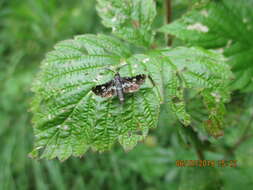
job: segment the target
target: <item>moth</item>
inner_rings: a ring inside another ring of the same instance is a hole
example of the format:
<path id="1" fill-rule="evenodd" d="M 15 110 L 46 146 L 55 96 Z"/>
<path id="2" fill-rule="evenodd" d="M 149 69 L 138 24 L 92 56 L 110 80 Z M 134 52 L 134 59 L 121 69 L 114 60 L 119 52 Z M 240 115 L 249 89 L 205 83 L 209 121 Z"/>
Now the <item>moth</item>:
<path id="1" fill-rule="evenodd" d="M 124 96 L 125 93 L 132 93 L 138 91 L 141 85 L 145 82 L 146 76 L 147 75 L 141 74 L 137 75 L 133 77 L 121 77 L 119 73 L 117 72 L 112 80 L 108 82 L 101 85 L 98 85 L 93 88 L 92 89 L 93 93 L 94 93 L 99 96 L 107 98 L 109 97 L 118 96 L 120 103 L 123 104 L 125 99 Z"/>

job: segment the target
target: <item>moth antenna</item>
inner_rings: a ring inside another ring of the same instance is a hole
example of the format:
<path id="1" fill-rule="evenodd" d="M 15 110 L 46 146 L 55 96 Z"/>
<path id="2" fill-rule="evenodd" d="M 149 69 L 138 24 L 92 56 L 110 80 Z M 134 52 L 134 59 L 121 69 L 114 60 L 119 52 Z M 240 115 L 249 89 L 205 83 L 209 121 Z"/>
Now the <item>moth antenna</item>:
<path id="1" fill-rule="evenodd" d="M 116 68 L 116 72 L 120 72 L 118 71 L 129 64 L 126 63 L 120 66 L 121 67 Z"/>
<path id="2" fill-rule="evenodd" d="M 115 74 L 116 72 L 113 70 L 109 68 L 106 68 L 104 69 L 112 72 Z"/>

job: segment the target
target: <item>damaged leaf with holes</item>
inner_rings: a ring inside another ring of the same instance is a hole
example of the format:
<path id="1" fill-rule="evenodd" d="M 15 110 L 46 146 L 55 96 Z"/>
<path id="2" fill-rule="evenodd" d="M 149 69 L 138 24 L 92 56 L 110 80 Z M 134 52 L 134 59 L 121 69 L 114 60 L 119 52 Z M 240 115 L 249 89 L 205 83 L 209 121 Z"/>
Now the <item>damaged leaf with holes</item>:
<path id="1" fill-rule="evenodd" d="M 208 112 L 209 119 L 203 122 L 209 135 L 216 137 L 223 135 L 223 123 L 225 111 L 224 104 L 229 101 L 230 95 L 229 84 L 231 80 L 232 74 L 229 68 L 225 63 L 225 59 L 220 54 L 213 51 L 209 51 L 199 48 L 191 48 L 180 47 L 172 49 L 167 49 L 159 51 L 160 56 L 160 60 L 164 61 L 164 64 L 168 66 L 162 70 L 167 72 L 164 75 L 164 85 L 165 99 L 169 107 L 176 115 L 181 122 L 185 125 L 190 125 L 191 121 L 191 117 L 187 111 L 186 108 L 184 95 L 186 90 L 192 90 L 201 96 Z"/>

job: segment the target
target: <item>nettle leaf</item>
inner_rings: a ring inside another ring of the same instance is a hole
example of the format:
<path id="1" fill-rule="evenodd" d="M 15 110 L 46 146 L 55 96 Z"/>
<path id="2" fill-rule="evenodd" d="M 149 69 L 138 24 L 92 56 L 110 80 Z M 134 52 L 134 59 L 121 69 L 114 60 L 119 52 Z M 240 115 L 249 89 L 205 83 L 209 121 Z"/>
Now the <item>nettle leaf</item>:
<path id="1" fill-rule="evenodd" d="M 157 50 L 143 54 L 132 55 L 129 51 L 129 47 L 117 39 L 103 35 L 80 35 L 71 40 L 67 40 L 56 44 L 54 51 L 48 53 L 41 66 L 41 70 L 33 86 L 33 90 L 35 94 L 32 104 L 35 143 L 31 156 L 51 159 L 57 157 L 61 160 L 66 160 L 70 155 L 81 156 L 89 149 L 100 151 L 110 150 L 117 140 L 125 150 L 130 150 L 140 141 L 144 139 L 148 133 L 149 129 L 157 126 L 161 103 L 166 103 L 185 125 L 190 124 L 190 116 L 185 110 L 184 92 L 186 88 L 197 90 L 202 95 L 210 114 L 209 129 L 211 136 L 219 134 L 222 120 L 223 104 L 228 98 L 227 84 L 230 73 L 228 67 L 224 64 L 223 57 L 216 53 L 197 48 L 183 48 Z M 121 105 L 117 97 L 103 98 L 94 94 L 92 88 L 110 81 L 114 77 L 115 73 L 107 69 L 115 70 L 119 69 L 119 73 L 123 77 L 135 76 L 144 73 L 147 77 L 140 90 L 134 93 L 125 94 L 125 102 Z"/>
<path id="2" fill-rule="evenodd" d="M 148 46 L 153 42 L 154 33 L 151 29 L 151 25 L 156 15 L 156 11 L 155 4 L 154 0 L 120 0 L 122 1 L 116 0 L 98 0 L 97 10 L 99 15 L 101 16 L 102 22 L 106 27 L 112 28 L 112 32 L 119 37 L 130 42 L 140 45 Z"/>
<path id="3" fill-rule="evenodd" d="M 190 45 L 199 46 L 206 48 L 211 48 L 221 52 L 228 58 L 227 62 L 231 65 L 236 77 L 232 85 L 234 89 L 239 89 L 245 91 L 253 91 L 253 85 L 252 81 L 253 73 L 253 69 L 252 65 L 253 59 L 253 16 L 252 12 L 253 6 L 253 0 L 242 0 L 238 1 L 230 0 L 221 0 L 219 1 L 211 1 L 210 3 L 199 6 L 189 12 L 184 16 L 171 24 L 163 26 L 160 31 L 174 35 L 178 38 L 181 39 Z"/>
<path id="4" fill-rule="evenodd" d="M 127 149 L 131 148 L 138 141 L 143 139 L 146 135 L 149 128 L 156 127 L 159 111 L 160 104 L 157 91 L 148 80 L 138 92 L 126 95 L 126 102 L 121 106 L 117 98 L 102 98 L 94 94 L 91 90 L 91 88 L 111 80 L 114 76 L 113 72 L 106 70 L 106 68 L 115 69 L 126 64 L 129 54 L 128 48 L 119 41 L 114 38 L 102 35 L 85 35 L 78 36 L 73 40 L 64 41 L 57 44 L 54 51 L 50 52 L 42 63 L 41 70 L 33 87 L 35 94 L 32 106 L 32 110 L 35 114 L 33 119 L 34 127 L 34 131 L 36 139 L 35 146 L 32 156 L 38 156 L 40 150 L 43 150 L 41 158 L 52 158 L 57 157 L 61 160 L 67 159 L 70 155 L 81 156 L 90 148 L 100 151 L 109 150 L 117 139 Z M 124 67 L 120 73 L 123 76 L 134 76 L 138 74 L 139 63 L 132 61 L 128 67 Z"/>

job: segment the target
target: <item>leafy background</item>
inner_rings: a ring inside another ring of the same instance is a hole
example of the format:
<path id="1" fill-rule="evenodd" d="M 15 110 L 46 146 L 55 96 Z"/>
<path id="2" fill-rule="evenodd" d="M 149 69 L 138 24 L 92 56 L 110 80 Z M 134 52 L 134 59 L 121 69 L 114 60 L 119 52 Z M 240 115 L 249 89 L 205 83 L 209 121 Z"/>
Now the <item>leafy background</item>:
<path id="1" fill-rule="evenodd" d="M 0 41 L 0 138 L 0 189 L 195 189 L 251 189 L 253 176 L 252 123 L 253 105 L 252 90 L 244 85 L 235 85 L 231 100 L 227 107 L 224 137 L 217 139 L 211 139 L 205 140 L 205 136 L 201 136 L 203 141 L 199 141 L 195 131 L 188 128 L 183 128 L 176 118 L 166 109 L 162 109 L 158 128 L 150 132 L 145 141 L 126 154 L 119 146 L 115 146 L 112 151 L 100 154 L 89 152 L 82 158 L 72 158 L 62 163 L 56 160 L 50 161 L 43 160 L 39 161 L 30 159 L 27 155 L 31 151 L 33 140 L 31 124 L 31 115 L 28 111 L 32 95 L 30 90 L 32 81 L 46 52 L 50 51 L 56 42 L 70 38 L 74 35 L 88 33 L 109 33 L 109 30 L 103 27 L 95 10 L 95 1 L 91 0 L 60 1 L 56 0 L 47 1 L 39 0 L 34 1 L 30 0 L 19 1 L 15 0 L 1 0 L 0 5 Z M 237 73 L 248 72 L 252 66 L 250 49 L 252 38 L 252 32 L 238 26 L 242 33 L 235 33 L 234 26 L 230 24 L 234 15 L 229 15 L 229 11 L 217 13 L 211 12 L 218 17 L 219 26 L 226 26 L 231 35 L 240 41 L 239 35 L 249 39 L 248 43 L 239 45 L 243 53 L 239 58 L 230 50 L 229 54 L 224 53 L 229 59 L 234 58 L 232 65 L 236 81 L 245 81 L 249 84 L 251 76 Z M 180 168 L 175 166 L 175 160 L 187 160 L 198 159 L 202 156 L 207 160 L 236 159 L 238 167 L 234 168 L 227 167 L 223 168 Z M 193 117 L 193 126 L 198 127 L 197 132 L 203 131 L 201 122 L 206 116 L 206 112 L 200 100 L 193 95 L 189 96 L 187 108 Z M 198 1 L 176 0 L 173 4 L 173 20 L 177 19 L 187 11 L 194 9 L 193 3 Z M 247 15 L 248 21 L 252 23 L 252 17 L 251 12 L 247 11 L 252 1 L 241 1 L 239 8 L 235 9 L 239 15 Z M 164 9 L 162 1 L 157 1 L 157 17 L 153 27 L 159 27 L 163 22 Z M 174 46 L 185 44 L 185 40 L 171 30 L 165 32 L 178 36 L 173 41 Z M 157 44 L 163 44 L 163 35 L 158 33 Z M 217 49 L 217 45 L 209 46 L 198 44 L 207 48 Z M 229 6 L 232 0 L 224 0 L 225 4 Z M 197 9 L 203 12 L 202 7 L 197 5 Z M 194 18 L 202 19 L 190 12 Z M 214 24 L 208 25 L 209 20 L 206 24 L 210 29 Z M 218 4 L 210 4 L 210 9 Z M 190 17 L 190 25 L 194 24 Z M 222 11 L 219 5 L 217 11 Z M 189 45 L 196 43 L 188 41 Z M 231 49 L 235 45 L 231 42 Z"/>

